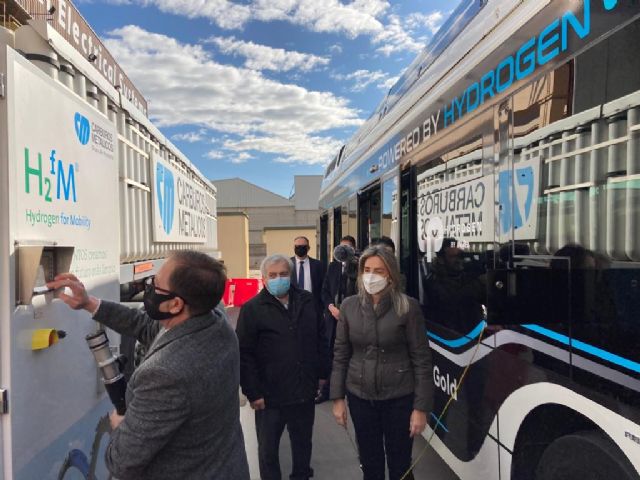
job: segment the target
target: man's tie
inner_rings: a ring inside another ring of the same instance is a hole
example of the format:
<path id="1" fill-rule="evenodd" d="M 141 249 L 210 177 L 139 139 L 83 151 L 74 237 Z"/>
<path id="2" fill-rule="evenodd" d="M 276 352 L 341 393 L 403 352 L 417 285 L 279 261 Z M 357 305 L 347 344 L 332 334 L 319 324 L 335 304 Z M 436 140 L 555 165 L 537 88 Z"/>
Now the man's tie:
<path id="1" fill-rule="evenodd" d="M 299 264 L 298 279 L 298 286 L 301 290 L 305 288 L 305 284 L 304 279 L 305 279 L 304 268 L 304 262 L 300 260 Z"/>

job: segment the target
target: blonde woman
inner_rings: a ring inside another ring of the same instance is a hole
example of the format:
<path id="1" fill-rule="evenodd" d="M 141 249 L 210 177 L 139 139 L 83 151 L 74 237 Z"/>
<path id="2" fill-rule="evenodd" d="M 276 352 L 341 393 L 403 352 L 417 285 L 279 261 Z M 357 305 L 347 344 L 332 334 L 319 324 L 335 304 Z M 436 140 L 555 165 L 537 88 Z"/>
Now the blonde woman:
<path id="1" fill-rule="evenodd" d="M 396 258 L 390 250 L 382 246 L 375 246 L 366 250 L 359 260 L 358 281 L 358 295 L 345 299 L 341 307 L 336 336 L 330 396 L 333 401 L 333 413 L 339 426 L 347 426 L 347 402 L 355 428 L 365 480 L 385 480 L 385 452 L 390 480 L 399 480 L 410 467 L 413 437 L 422 433 L 426 426 L 430 389 L 431 358 L 426 338 L 425 324 L 418 302 L 401 292 L 401 276 Z"/>

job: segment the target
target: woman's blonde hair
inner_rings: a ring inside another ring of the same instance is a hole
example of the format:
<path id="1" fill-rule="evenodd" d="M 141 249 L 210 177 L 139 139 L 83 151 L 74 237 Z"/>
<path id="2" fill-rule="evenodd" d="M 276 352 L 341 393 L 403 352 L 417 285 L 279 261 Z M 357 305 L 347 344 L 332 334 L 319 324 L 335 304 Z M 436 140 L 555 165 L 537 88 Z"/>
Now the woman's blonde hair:
<path id="1" fill-rule="evenodd" d="M 366 261 L 372 257 L 377 257 L 381 259 L 385 266 L 389 274 L 389 283 L 385 290 L 391 297 L 395 313 L 400 316 L 406 314 L 409 309 L 409 303 L 407 297 L 402 293 L 401 277 L 398 262 L 395 256 L 386 246 L 377 245 L 367 248 L 361 256 L 359 262 L 357 284 L 358 282 L 358 295 L 362 304 L 363 304 L 370 298 L 370 294 L 367 293 L 362 278 L 364 271 Z"/>

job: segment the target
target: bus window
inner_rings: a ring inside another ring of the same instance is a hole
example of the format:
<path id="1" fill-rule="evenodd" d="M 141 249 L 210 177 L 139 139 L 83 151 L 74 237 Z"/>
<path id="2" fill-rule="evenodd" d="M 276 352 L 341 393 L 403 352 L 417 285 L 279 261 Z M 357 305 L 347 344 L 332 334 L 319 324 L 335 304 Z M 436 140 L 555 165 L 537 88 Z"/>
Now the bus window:
<path id="1" fill-rule="evenodd" d="M 382 223 L 381 234 L 390 238 L 397 244 L 398 240 L 398 234 L 397 230 L 398 226 L 398 177 L 394 176 L 384 181 L 382 188 Z"/>
<path id="2" fill-rule="evenodd" d="M 359 242 L 359 248 L 364 249 L 371 244 L 372 240 L 380 237 L 381 225 L 381 192 L 380 185 L 377 185 L 359 195 L 359 234 L 358 238 Z"/>
<path id="3" fill-rule="evenodd" d="M 328 244 L 327 240 L 328 236 L 328 216 L 325 214 L 320 217 L 320 232 L 319 257 L 321 262 L 326 266 L 328 265 L 328 262 L 331 257 L 328 251 Z"/>
<path id="4" fill-rule="evenodd" d="M 348 205 L 345 203 L 341 208 L 341 238 L 349 233 L 348 226 Z"/>
<path id="5" fill-rule="evenodd" d="M 515 94 L 513 98 L 513 127 L 515 137 L 522 137 L 538 129 L 571 115 L 571 93 L 573 78 L 573 60 L 551 72 L 535 80 Z"/>
<path id="6" fill-rule="evenodd" d="M 491 225 L 494 214 L 493 176 L 485 171 L 485 163 L 491 165 L 494 160 L 493 151 L 484 147 L 485 138 L 493 143 L 493 135 L 488 136 L 487 132 L 493 133 L 493 118 L 491 112 L 485 112 L 460 128 L 461 134 L 451 138 L 452 142 L 439 150 L 434 158 L 426 161 L 417 168 L 416 184 L 417 194 L 416 235 L 422 255 L 419 262 L 420 298 L 429 326 L 445 338 L 453 338 L 468 334 L 483 320 L 486 301 L 486 251 L 493 247 L 494 235 Z"/>
<path id="7" fill-rule="evenodd" d="M 333 249 L 334 229 L 334 211 L 330 210 L 328 214 L 328 219 L 327 223 L 328 225 L 327 238 L 328 258 L 332 258 L 331 254 Z"/>
<path id="8" fill-rule="evenodd" d="M 640 36 L 640 22 L 636 21 L 578 56 L 575 63 L 576 67 L 575 84 L 574 111 L 578 113 L 611 101 L 640 90 L 640 57 L 629 45 L 636 45 Z"/>
<path id="9" fill-rule="evenodd" d="M 416 232 L 414 186 L 413 180 L 415 172 L 413 168 L 402 173 L 400 182 L 401 186 L 399 198 L 399 257 L 400 269 L 406 280 L 406 293 L 418 299 L 419 295 L 417 268 L 418 262 L 416 255 L 417 251 L 416 244 Z"/>
<path id="10" fill-rule="evenodd" d="M 342 229 L 342 209 L 343 208 L 339 207 L 334 209 L 333 220 L 333 245 L 334 247 L 339 244 L 343 234 Z"/>
<path id="11" fill-rule="evenodd" d="M 347 233 L 355 238 L 358 238 L 357 223 L 357 197 L 354 197 L 349 200 L 348 205 L 348 226 Z"/>
<path id="12" fill-rule="evenodd" d="M 512 309 L 488 308 L 500 316 L 499 323 L 523 323 L 525 332 L 534 319 L 537 331 L 560 338 L 571 338 L 572 368 L 574 380 L 622 398 L 633 394 L 619 386 L 614 388 L 601 376 L 590 374 L 578 365 L 585 358 L 635 378 L 640 378 L 640 352 L 637 347 L 640 335 L 637 313 L 640 309 L 640 158 L 638 152 L 640 125 L 640 62 L 626 45 L 640 43 L 640 21 L 636 21 L 575 58 L 575 70 L 572 96 L 567 103 L 562 97 L 551 110 L 556 112 L 532 130 L 515 131 L 512 166 L 496 175 L 497 229 L 511 252 L 520 251 L 504 269 L 512 271 L 514 288 L 511 304 L 526 311 L 528 315 L 519 315 Z M 585 68 L 594 63 L 596 57 L 602 69 Z M 553 73 L 567 71 L 570 63 Z M 575 114 L 567 107 L 573 103 Z M 567 78 L 562 72 L 556 78 Z"/>

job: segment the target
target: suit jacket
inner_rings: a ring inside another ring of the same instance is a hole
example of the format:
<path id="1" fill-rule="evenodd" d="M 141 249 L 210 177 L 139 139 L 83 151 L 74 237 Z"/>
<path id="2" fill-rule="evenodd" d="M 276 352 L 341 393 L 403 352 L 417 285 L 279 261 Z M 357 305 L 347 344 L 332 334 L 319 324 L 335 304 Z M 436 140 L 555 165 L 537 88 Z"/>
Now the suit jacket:
<path id="1" fill-rule="evenodd" d="M 351 267 L 347 266 L 347 271 L 343 274 L 342 269 L 343 267 L 341 262 L 333 260 L 329 265 L 327 272 L 325 276 L 322 291 L 322 295 L 323 307 L 326 309 L 331 303 L 339 308 L 340 301 L 348 297 L 357 293 L 356 278 L 357 280 L 357 263 Z M 349 278 L 349 272 L 351 272 L 351 278 Z"/>
<path id="2" fill-rule="evenodd" d="M 322 289 L 324 280 L 325 272 L 322 262 L 316 259 L 309 257 L 310 268 L 311 272 L 312 292 L 317 304 L 321 309 L 323 308 L 322 295 Z M 298 264 L 299 260 L 295 256 L 290 258 L 294 264 L 294 267 L 291 273 L 291 282 L 295 287 L 299 287 L 297 279 Z"/>
<path id="3" fill-rule="evenodd" d="M 107 468 L 119 480 L 162 480 L 184 479 L 203 480 L 234 479 L 249 480 L 249 473 L 239 415 L 239 352 L 237 340 L 221 309 L 196 317 L 158 335 L 161 325 L 139 310 L 134 310 L 115 303 L 103 301 L 93 319 L 119 332 L 136 338 L 148 348 L 146 357 L 130 378 L 126 394 L 127 411 L 123 421 L 113 432 L 106 453 Z"/>

